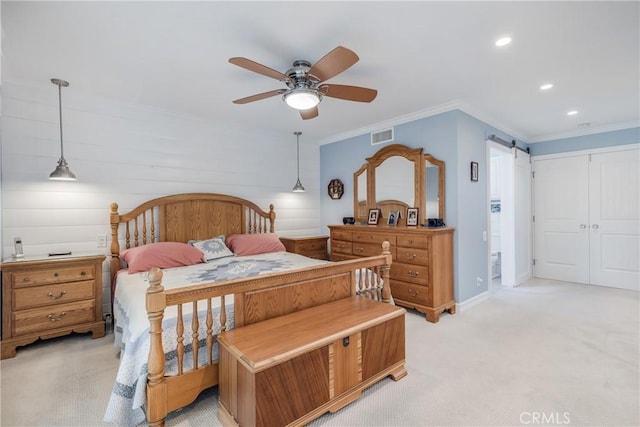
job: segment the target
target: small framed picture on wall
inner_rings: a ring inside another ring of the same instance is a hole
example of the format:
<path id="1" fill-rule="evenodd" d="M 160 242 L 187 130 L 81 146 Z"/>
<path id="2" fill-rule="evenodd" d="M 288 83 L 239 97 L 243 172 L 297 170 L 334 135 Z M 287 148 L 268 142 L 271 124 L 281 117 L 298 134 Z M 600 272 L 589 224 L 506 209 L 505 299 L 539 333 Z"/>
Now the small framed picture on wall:
<path id="1" fill-rule="evenodd" d="M 471 162 L 470 171 L 470 179 L 475 182 L 478 181 L 478 163 L 476 162 Z"/>

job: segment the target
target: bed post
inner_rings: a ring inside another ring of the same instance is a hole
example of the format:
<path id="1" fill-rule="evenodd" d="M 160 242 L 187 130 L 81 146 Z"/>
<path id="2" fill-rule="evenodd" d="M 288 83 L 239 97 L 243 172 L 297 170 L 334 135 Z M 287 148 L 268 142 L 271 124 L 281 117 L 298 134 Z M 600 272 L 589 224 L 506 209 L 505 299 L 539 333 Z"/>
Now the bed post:
<path id="1" fill-rule="evenodd" d="M 146 308 L 150 325 L 149 333 L 150 335 L 150 348 L 148 362 L 147 403 L 146 413 L 149 426 L 163 426 L 168 413 L 167 402 L 167 387 L 164 376 L 165 359 L 162 340 L 162 321 L 166 304 L 166 296 L 161 282 L 163 273 L 160 269 L 153 267 L 148 274 L 149 286 L 147 290 L 146 301 Z"/>
<path id="2" fill-rule="evenodd" d="M 381 270 L 383 282 L 382 295 L 382 301 L 385 303 L 390 303 L 391 294 L 390 287 L 390 280 L 389 276 L 390 266 L 392 262 L 392 256 L 390 250 L 390 244 L 387 240 L 382 243 L 382 255 L 386 257 L 385 264 L 381 266 Z"/>
<path id="3" fill-rule="evenodd" d="M 119 220 L 120 216 L 118 210 L 118 203 L 111 203 L 110 219 L 111 233 L 111 244 L 110 249 L 111 253 L 110 264 L 111 290 L 111 301 L 112 315 L 113 313 L 113 303 L 115 288 L 115 278 L 117 273 L 120 268 L 120 260 L 119 255 L 120 249 L 118 235 Z"/>

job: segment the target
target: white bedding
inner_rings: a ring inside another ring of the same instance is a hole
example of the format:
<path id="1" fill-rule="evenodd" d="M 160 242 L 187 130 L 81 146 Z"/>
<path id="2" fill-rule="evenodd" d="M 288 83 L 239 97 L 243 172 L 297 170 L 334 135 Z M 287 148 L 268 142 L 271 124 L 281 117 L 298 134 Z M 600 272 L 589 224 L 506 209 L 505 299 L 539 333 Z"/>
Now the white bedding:
<path id="1" fill-rule="evenodd" d="M 145 404 L 147 365 L 149 346 L 148 332 L 149 326 L 145 305 L 145 296 L 148 285 L 147 273 L 129 274 L 125 271 L 118 273 L 114 302 L 115 345 L 121 347 L 120 364 L 112 394 L 103 421 L 123 425 L 138 425 L 146 419 L 141 407 Z M 267 273 L 298 269 L 322 264 L 327 262 L 285 252 L 278 252 L 266 254 L 238 257 L 229 257 L 191 266 L 163 269 L 162 287 L 170 289 L 199 284 L 252 276 Z M 165 346 L 166 358 L 165 375 L 176 374 L 176 307 L 167 307 L 163 321 L 163 342 Z M 191 347 L 192 339 L 190 327 L 192 304 L 184 304 L 183 309 L 185 328 L 184 339 L 185 351 L 184 366 L 185 370 L 191 369 Z M 233 297 L 225 297 L 225 304 L 227 315 L 227 330 L 234 327 Z M 206 325 L 203 319 L 200 323 L 199 346 L 203 346 L 206 336 Z M 207 364 L 207 354 L 202 350 L 199 354 L 199 365 Z M 206 309 L 206 303 L 201 303 L 197 305 L 201 317 Z M 220 324 L 214 324 L 215 333 L 220 332 Z M 214 349 L 214 359 L 217 360 L 217 343 Z M 166 347 L 173 344 L 173 348 Z"/>

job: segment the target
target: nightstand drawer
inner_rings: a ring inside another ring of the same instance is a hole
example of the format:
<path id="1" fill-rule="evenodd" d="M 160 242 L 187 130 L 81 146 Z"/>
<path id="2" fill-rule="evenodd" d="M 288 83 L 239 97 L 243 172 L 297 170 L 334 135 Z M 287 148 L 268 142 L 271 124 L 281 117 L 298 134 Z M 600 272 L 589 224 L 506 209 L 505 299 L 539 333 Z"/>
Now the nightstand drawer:
<path id="1" fill-rule="evenodd" d="M 326 239 L 321 240 L 320 239 L 313 241 L 304 241 L 298 242 L 297 246 L 299 253 L 303 254 L 322 251 L 326 252 L 327 248 L 327 243 Z"/>
<path id="2" fill-rule="evenodd" d="M 25 310 L 13 313 L 14 334 L 19 335 L 33 333 L 89 322 L 94 321 L 94 314 L 95 300 L 88 300 L 73 303 L 56 305 L 57 306 Z"/>
<path id="3" fill-rule="evenodd" d="M 95 277 L 95 271 L 92 266 L 88 266 L 64 268 L 50 268 L 39 270 L 35 269 L 27 272 L 16 272 L 13 276 L 13 288 L 54 283 L 59 283 L 83 280 L 92 279 Z"/>
<path id="4" fill-rule="evenodd" d="M 18 289 L 14 291 L 14 310 L 20 310 L 37 307 L 48 306 L 86 299 L 94 299 L 94 293 L 95 283 L 93 280 L 60 284 L 55 284 L 40 286 L 35 286 Z"/>

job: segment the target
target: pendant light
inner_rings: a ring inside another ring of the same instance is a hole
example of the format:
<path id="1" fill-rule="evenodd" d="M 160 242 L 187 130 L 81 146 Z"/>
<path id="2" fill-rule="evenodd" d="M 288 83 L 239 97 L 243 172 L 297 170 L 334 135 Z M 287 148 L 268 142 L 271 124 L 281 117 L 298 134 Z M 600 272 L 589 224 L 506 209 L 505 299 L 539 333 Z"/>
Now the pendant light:
<path id="1" fill-rule="evenodd" d="M 65 87 L 69 86 L 69 82 L 59 79 L 53 78 L 51 82 L 58 86 L 59 98 L 59 110 L 60 132 L 60 147 L 61 155 L 56 168 L 49 176 L 49 180 L 76 181 L 76 176 L 70 170 L 68 165 L 64 157 L 63 148 L 62 116 L 61 95 L 61 87 Z"/>
<path id="2" fill-rule="evenodd" d="M 298 131 L 294 131 L 294 135 L 296 135 L 297 143 L 297 181 L 295 185 L 292 190 L 294 192 L 305 192 L 305 188 L 303 186 L 300 181 L 299 172 L 300 161 L 299 160 L 299 136 L 300 136 L 302 132 Z"/>

